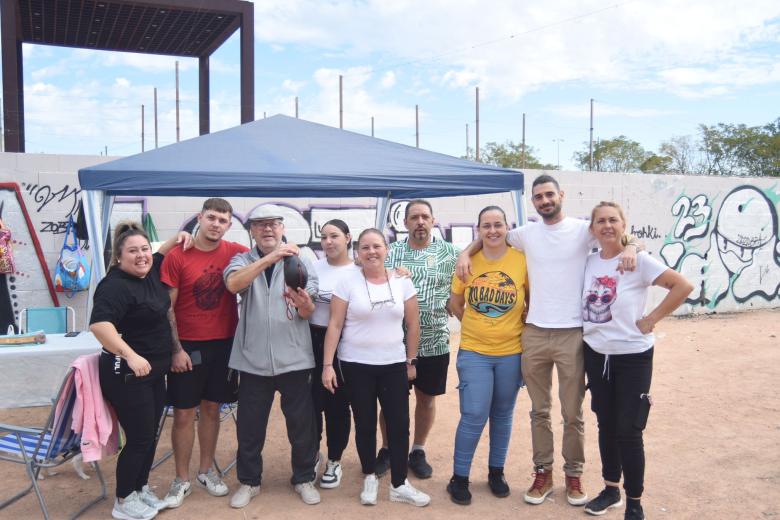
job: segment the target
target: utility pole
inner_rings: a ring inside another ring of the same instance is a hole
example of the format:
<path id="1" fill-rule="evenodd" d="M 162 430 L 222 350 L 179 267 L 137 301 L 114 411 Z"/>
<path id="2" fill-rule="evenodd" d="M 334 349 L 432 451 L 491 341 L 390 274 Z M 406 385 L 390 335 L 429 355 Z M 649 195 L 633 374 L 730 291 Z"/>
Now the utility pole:
<path id="1" fill-rule="evenodd" d="M 176 130 L 176 142 L 180 142 L 180 108 L 179 85 L 179 63 L 177 60 L 175 63 L 175 108 Z"/>
<path id="2" fill-rule="evenodd" d="M 374 116 L 372 116 L 371 119 L 371 136 L 374 137 Z"/>
<path id="3" fill-rule="evenodd" d="M 107 156 L 108 154 L 107 145 L 105 145 L 105 154 L 103 155 Z"/>
<path id="4" fill-rule="evenodd" d="M 339 128 L 343 130 L 343 75 L 339 75 Z"/>
<path id="5" fill-rule="evenodd" d="M 157 89 L 155 86 L 154 91 L 154 127 L 155 145 L 155 149 L 159 148 L 158 147 L 158 116 L 157 93 Z"/>
<path id="6" fill-rule="evenodd" d="M 590 100 L 590 126 L 589 149 L 589 171 L 593 172 L 593 123 L 594 101 L 592 97 Z"/>
<path id="7" fill-rule="evenodd" d="M 561 171 L 560 170 L 561 168 L 560 165 L 560 143 L 565 141 L 563 139 L 557 138 L 552 140 L 557 144 L 557 170 Z"/>
<path id="8" fill-rule="evenodd" d="M 476 87 L 476 134 L 475 155 L 476 161 L 479 162 L 480 160 L 479 137 L 480 137 L 479 132 L 480 132 L 479 121 L 479 87 Z"/>
<path id="9" fill-rule="evenodd" d="M 267 117 L 266 112 L 265 110 L 263 113 L 263 118 L 265 119 Z"/>
<path id="10" fill-rule="evenodd" d="M 295 99 L 295 118 L 298 119 L 299 117 L 298 100 L 298 96 L 296 96 Z"/>
<path id="11" fill-rule="evenodd" d="M 468 160 L 469 156 L 469 126 L 467 122 L 465 126 L 466 132 L 466 155 L 465 155 Z"/>
<path id="12" fill-rule="evenodd" d="M 524 112 L 522 115 L 522 146 L 521 167 L 525 169 L 526 163 L 526 115 Z"/>
<path id="13" fill-rule="evenodd" d="M 144 139 L 145 138 L 144 131 L 145 127 L 144 126 L 144 106 L 142 103 L 141 108 L 141 142 L 142 154 L 145 150 L 145 146 Z"/>
<path id="14" fill-rule="evenodd" d="M 419 106 L 415 104 L 415 110 L 416 130 L 416 147 L 419 148 Z"/>

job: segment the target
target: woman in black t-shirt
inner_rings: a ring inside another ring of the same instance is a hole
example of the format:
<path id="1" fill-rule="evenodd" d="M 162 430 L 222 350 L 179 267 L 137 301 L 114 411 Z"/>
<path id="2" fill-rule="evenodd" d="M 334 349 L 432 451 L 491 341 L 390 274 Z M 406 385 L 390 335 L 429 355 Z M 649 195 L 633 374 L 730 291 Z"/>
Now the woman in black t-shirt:
<path id="1" fill-rule="evenodd" d="M 114 407 L 120 424 L 125 432 L 126 443 L 117 461 L 116 497 L 112 517 L 122 519 L 152 519 L 166 503 L 154 495 L 147 483 L 156 447 L 156 431 L 165 403 L 165 376 L 171 364 L 172 332 L 168 318 L 170 300 L 167 287 L 160 281 L 160 268 L 165 252 L 189 235 L 180 235 L 161 245 L 159 253 L 153 255 L 149 241 L 141 226 L 136 223 L 120 223 L 116 229 L 112 254 L 112 266 L 95 291 L 93 309 L 90 321 L 90 329 L 103 346 L 99 367 L 101 388 L 105 399 Z"/>

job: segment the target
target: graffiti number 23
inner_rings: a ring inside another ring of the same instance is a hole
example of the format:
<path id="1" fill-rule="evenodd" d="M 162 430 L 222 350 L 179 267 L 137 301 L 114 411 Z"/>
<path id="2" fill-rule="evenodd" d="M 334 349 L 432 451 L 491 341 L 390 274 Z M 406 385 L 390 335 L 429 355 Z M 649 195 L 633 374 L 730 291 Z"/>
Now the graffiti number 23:
<path id="1" fill-rule="evenodd" d="M 711 214 L 711 208 L 705 195 L 698 195 L 692 200 L 685 196 L 681 196 L 674 204 L 672 208 L 672 214 L 678 217 L 676 225 L 674 229 L 674 238 L 685 240 L 699 238 L 705 235 L 709 226 Z"/>

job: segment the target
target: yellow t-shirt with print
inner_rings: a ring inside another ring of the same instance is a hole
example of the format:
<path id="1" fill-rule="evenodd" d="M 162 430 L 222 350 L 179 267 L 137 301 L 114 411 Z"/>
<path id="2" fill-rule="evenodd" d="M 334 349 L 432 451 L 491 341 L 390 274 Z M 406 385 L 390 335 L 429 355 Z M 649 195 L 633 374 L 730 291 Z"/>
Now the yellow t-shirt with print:
<path id="1" fill-rule="evenodd" d="M 500 259 L 488 260 L 481 251 L 472 257 L 472 274 L 465 285 L 457 276 L 453 276 L 452 293 L 463 294 L 465 299 L 465 307 L 462 320 L 460 348 L 491 356 L 502 356 L 522 353 L 521 336 L 523 325 L 522 316 L 525 305 L 525 296 L 528 285 L 526 259 L 524 254 L 510 247 Z"/>

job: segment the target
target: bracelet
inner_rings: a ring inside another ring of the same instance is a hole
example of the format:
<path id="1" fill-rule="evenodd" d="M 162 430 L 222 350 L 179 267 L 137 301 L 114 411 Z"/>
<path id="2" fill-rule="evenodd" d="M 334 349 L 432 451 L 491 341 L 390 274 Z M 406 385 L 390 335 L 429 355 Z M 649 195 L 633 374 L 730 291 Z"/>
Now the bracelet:
<path id="1" fill-rule="evenodd" d="M 323 367 L 331 367 L 333 366 L 332 362 L 331 364 L 323 364 Z"/>

